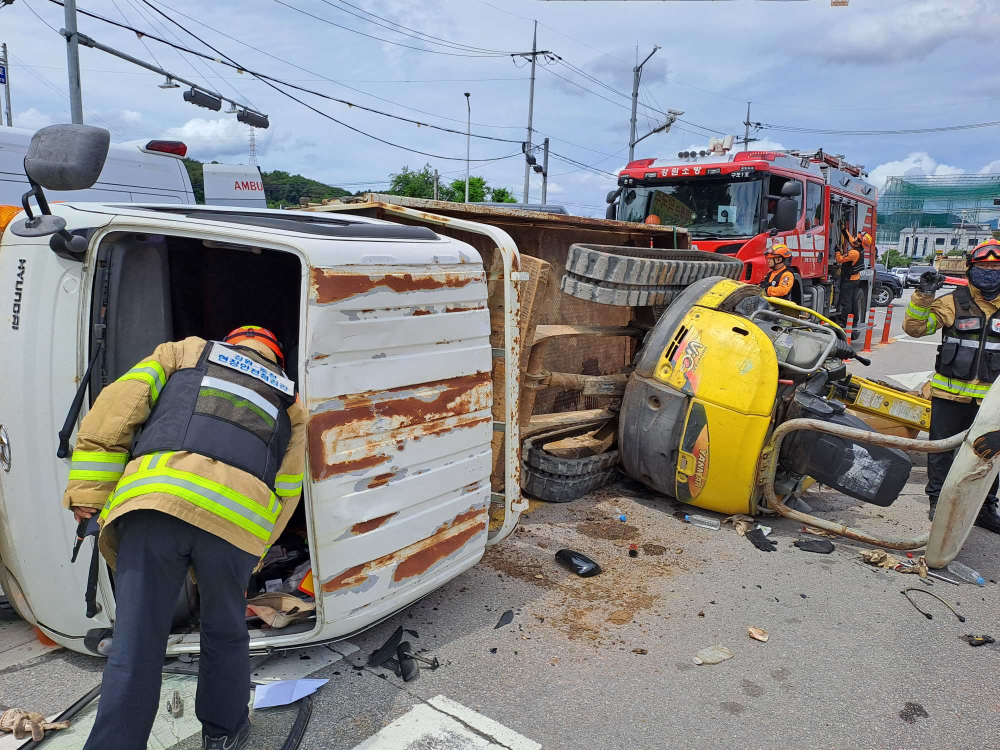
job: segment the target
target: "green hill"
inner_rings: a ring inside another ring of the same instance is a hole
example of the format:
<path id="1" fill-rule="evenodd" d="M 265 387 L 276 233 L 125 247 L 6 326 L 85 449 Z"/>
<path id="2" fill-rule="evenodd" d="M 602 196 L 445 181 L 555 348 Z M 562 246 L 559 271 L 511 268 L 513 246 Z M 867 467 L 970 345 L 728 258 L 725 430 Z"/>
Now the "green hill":
<path id="1" fill-rule="evenodd" d="M 306 197 L 316 202 L 329 198 L 335 198 L 352 195 L 351 192 L 337 187 L 333 187 L 297 174 L 293 175 L 283 171 L 262 171 L 261 172 L 268 207 L 277 208 L 288 205 L 298 205 L 300 197 Z M 204 203 L 204 187 L 202 162 L 184 158 L 184 163 L 188 171 L 197 203 Z"/>

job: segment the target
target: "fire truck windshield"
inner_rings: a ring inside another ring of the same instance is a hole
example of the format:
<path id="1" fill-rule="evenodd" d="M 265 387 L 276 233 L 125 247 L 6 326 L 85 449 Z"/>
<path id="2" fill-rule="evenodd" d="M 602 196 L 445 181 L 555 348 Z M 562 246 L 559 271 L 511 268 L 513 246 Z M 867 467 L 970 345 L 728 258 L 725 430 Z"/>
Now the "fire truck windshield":
<path id="1" fill-rule="evenodd" d="M 674 180 L 654 186 L 637 185 L 623 189 L 618 218 L 623 221 L 643 222 L 651 215 L 657 216 L 662 224 L 688 228 L 694 237 L 706 238 L 721 237 L 749 237 L 757 234 L 760 229 L 762 179 L 716 179 L 703 177 L 689 180 Z"/>

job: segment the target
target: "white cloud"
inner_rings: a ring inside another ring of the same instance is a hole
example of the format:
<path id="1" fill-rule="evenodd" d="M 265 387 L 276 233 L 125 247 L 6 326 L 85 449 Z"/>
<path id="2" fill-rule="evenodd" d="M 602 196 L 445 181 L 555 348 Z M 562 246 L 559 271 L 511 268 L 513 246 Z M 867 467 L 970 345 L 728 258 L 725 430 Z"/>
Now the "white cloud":
<path id="1" fill-rule="evenodd" d="M 550 181 L 547 186 L 547 190 L 548 194 L 560 194 L 565 192 L 565 188 L 560 184 Z"/>
<path id="2" fill-rule="evenodd" d="M 881 190 L 889 177 L 913 175 L 946 175 L 961 174 L 967 171 L 959 167 L 938 163 L 927 151 L 912 152 L 904 159 L 882 163 L 869 171 L 869 180 Z"/>
<path id="3" fill-rule="evenodd" d="M 182 141 L 188 145 L 189 157 L 203 160 L 215 157 L 246 157 L 249 149 L 248 127 L 240 123 L 234 117 L 209 120 L 197 118 L 188 121 L 182 126 L 167 129 L 161 136 L 166 139 Z M 270 140 L 271 129 L 257 131 L 257 143 L 258 151 L 265 151 Z"/>
<path id="4" fill-rule="evenodd" d="M 980 174 L 987 174 L 1000 173 L 1000 159 L 990 162 L 981 169 L 979 171 Z"/>
<path id="5" fill-rule="evenodd" d="M 138 123 L 143 120 L 143 116 L 141 112 L 134 111 L 126 109 L 122 111 L 122 117 L 126 123 Z"/>
<path id="6" fill-rule="evenodd" d="M 31 130 L 36 130 L 54 123 L 55 121 L 52 116 L 41 112 L 35 108 L 30 108 L 22 112 L 17 113 L 13 117 L 13 126 Z"/>

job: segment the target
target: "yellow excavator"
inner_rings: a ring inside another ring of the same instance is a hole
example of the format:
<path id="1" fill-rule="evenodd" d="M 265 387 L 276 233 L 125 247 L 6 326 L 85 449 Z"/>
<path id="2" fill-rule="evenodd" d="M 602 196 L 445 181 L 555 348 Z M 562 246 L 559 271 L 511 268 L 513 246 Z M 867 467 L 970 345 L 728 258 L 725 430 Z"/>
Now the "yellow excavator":
<path id="1" fill-rule="evenodd" d="M 854 412 L 873 415 L 916 431 L 930 426 L 929 402 L 880 383 L 850 375 L 845 364 L 852 359 L 868 364 L 849 344 L 842 329 L 818 313 L 786 301 L 763 297 L 757 287 L 715 276 L 693 283 L 669 305 L 646 336 L 626 385 L 618 426 L 618 447 L 625 472 L 650 487 L 682 502 L 725 514 L 756 514 L 761 507 L 859 541 L 897 549 L 914 549 L 928 545 L 928 534 L 909 539 L 885 539 L 796 510 L 785 503 L 816 481 L 859 500 L 881 506 L 891 506 L 906 483 L 913 465 L 906 451 L 933 452 L 959 448 L 965 434 L 937 442 L 877 433 Z M 991 465 L 972 477 L 950 477 L 941 497 L 947 520 L 937 513 L 928 562 L 941 566 L 957 554 L 997 469 Z M 997 428 L 998 408 L 984 408 L 977 429 Z"/>

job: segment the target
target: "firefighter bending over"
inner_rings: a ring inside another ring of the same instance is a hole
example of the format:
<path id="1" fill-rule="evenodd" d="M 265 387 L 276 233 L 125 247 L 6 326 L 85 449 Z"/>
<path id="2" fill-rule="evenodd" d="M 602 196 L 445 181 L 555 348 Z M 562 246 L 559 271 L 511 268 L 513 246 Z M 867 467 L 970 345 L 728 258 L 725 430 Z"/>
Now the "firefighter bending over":
<path id="1" fill-rule="evenodd" d="M 937 351 L 932 385 L 931 440 L 944 439 L 968 429 L 975 419 L 980 403 L 1000 374 L 1000 241 L 991 238 L 976 246 L 967 257 L 968 287 L 958 287 L 952 292 L 935 299 L 934 294 L 944 283 L 945 277 L 935 271 L 925 272 L 907 307 L 903 327 L 906 334 L 912 337 L 928 336 L 940 331 L 943 337 Z M 930 505 L 929 518 L 933 518 L 939 494 L 954 458 L 954 453 L 930 453 L 928 457 L 928 480 L 926 491 Z M 998 483 L 995 479 L 976 521 L 976 525 L 1000 534 L 997 492 Z"/>
<path id="2" fill-rule="evenodd" d="M 770 270 L 759 285 L 765 290 L 766 296 L 770 297 L 789 298 L 794 285 L 794 275 L 790 269 L 791 263 L 791 252 L 784 243 L 776 242 L 765 252 L 765 258 Z"/>
<path id="3" fill-rule="evenodd" d="M 100 510 L 99 549 L 115 571 L 117 615 L 111 652 L 104 671 L 98 715 L 84 750 L 145 750 L 159 705 L 161 673 L 174 607 L 190 566 L 194 569 L 201 598 L 201 651 L 195 711 L 203 729 L 203 750 L 241 750 L 249 741 L 248 701 L 250 665 L 245 592 L 256 565 L 284 529 L 296 507 L 302 489 L 306 412 L 296 399 L 294 383 L 286 377 L 280 344 L 268 329 L 248 325 L 232 331 L 221 343 L 193 337 L 163 345 L 102 391 L 80 426 L 63 504 L 81 521 Z"/>

